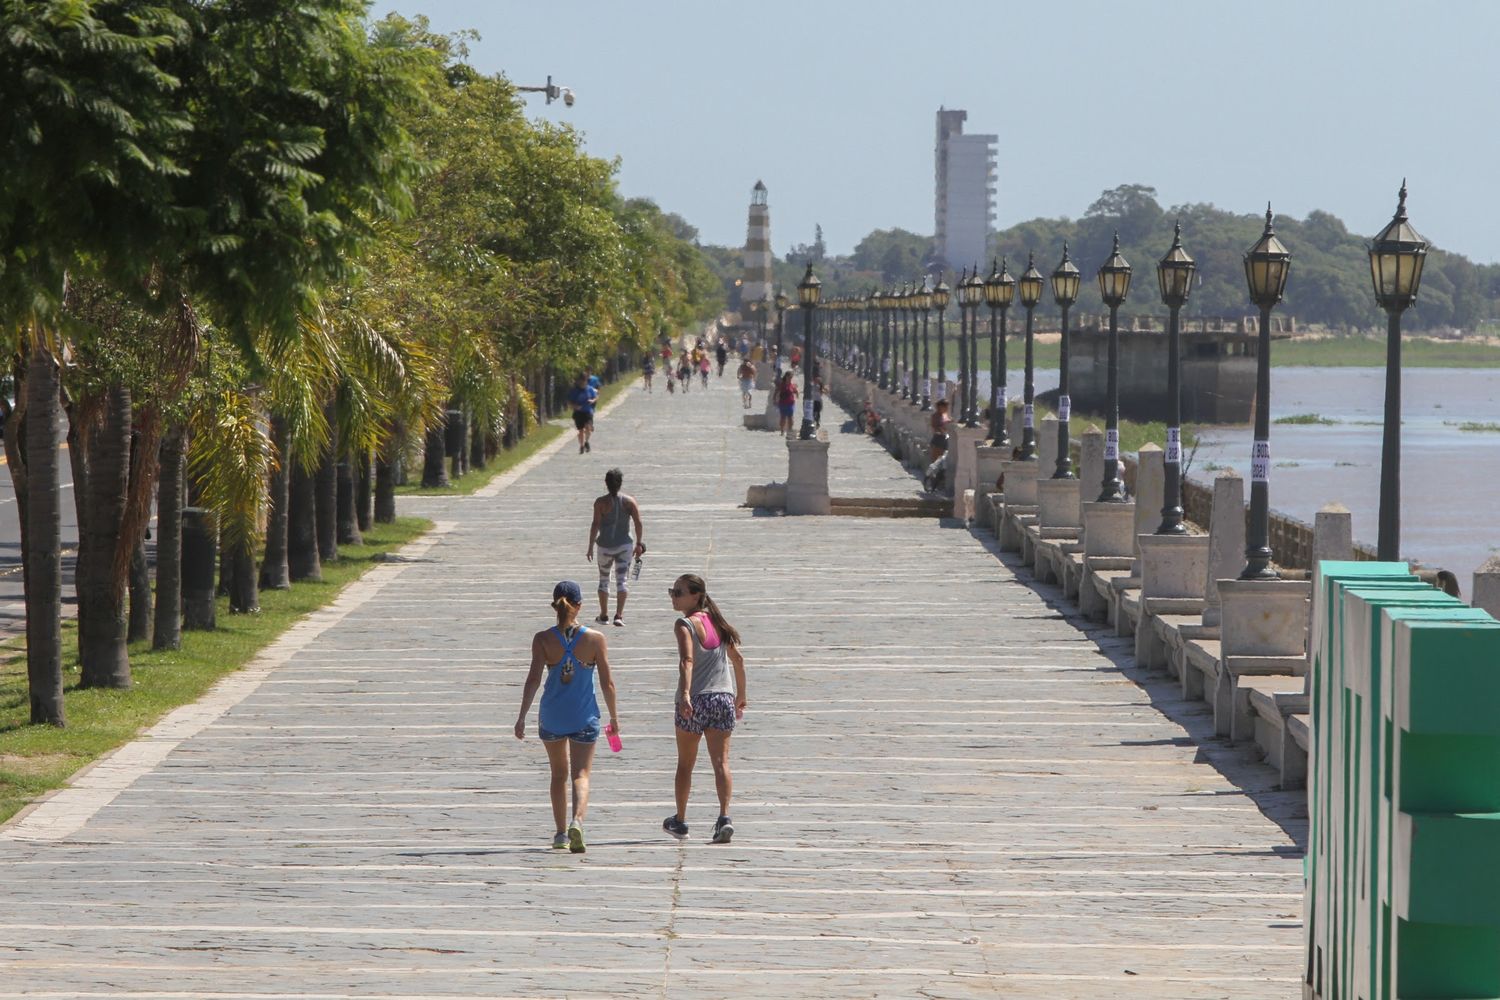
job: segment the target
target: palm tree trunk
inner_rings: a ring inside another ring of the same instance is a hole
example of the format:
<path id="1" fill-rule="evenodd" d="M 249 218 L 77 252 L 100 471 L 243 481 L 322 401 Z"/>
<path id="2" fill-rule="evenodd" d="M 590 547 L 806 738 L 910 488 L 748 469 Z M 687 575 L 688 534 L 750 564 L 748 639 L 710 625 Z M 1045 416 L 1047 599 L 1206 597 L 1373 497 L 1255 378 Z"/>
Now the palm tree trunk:
<path id="1" fill-rule="evenodd" d="M 361 449 L 356 453 L 355 490 L 356 524 L 361 532 L 369 531 L 373 524 L 373 477 L 371 455 L 368 450 Z"/>
<path id="2" fill-rule="evenodd" d="M 294 461 L 290 455 L 290 428 L 284 416 L 272 414 L 270 421 L 270 432 L 277 463 L 269 478 L 269 506 L 267 522 L 264 560 L 261 567 L 259 584 L 262 589 L 285 590 L 291 586 L 288 564 L 288 508 L 290 477 L 290 469 Z"/>
<path id="3" fill-rule="evenodd" d="M 174 426 L 168 430 L 161 443 L 157 507 L 156 596 L 153 649 L 181 649 L 182 571 L 182 524 L 185 436 L 182 426 Z"/>
<path id="4" fill-rule="evenodd" d="M 183 628 L 187 630 L 212 630 L 216 628 L 216 610 L 215 567 L 218 548 L 216 527 L 212 516 L 206 509 L 199 507 L 186 507 L 183 512 L 182 573 L 183 607 Z"/>
<path id="5" fill-rule="evenodd" d="M 396 516 L 395 492 L 401 443 L 404 436 L 403 430 L 398 423 L 391 438 L 378 449 L 375 456 L 374 479 L 374 521 L 380 523 L 392 523 Z"/>
<path id="6" fill-rule="evenodd" d="M 287 556 L 290 579 L 294 582 L 303 580 L 322 581 L 317 538 L 316 511 L 316 483 L 313 475 L 293 460 L 290 477 L 288 508 Z"/>
<path id="7" fill-rule="evenodd" d="M 237 542 L 230 542 L 227 546 L 228 557 L 227 572 L 221 571 L 221 577 L 227 577 L 230 613 L 256 613 L 260 612 L 258 581 L 253 538 L 248 537 Z"/>
<path id="8" fill-rule="evenodd" d="M 481 470 L 485 469 L 487 464 L 487 436 L 484 421 L 474 420 L 471 424 L 469 459 L 469 466 L 474 469 Z"/>
<path id="9" fill-rule="evenodd" d="M 335 467 L 336 481 L 336 544 L 353 545 L 362 545 L 363 541 L 359 529 L 356 508 L 356 481 L 353 457 L 347 452 L 340 457 Z"/>
<path id="10" fill-rule="evenodd" d="M 424 469 L 421 484 L 423 488 L 445 488 L 450 486 L 445 461 L 445 428 L 439 425 L 427 430 L 425 437 Z"/>
<path id="11" fill-rule="evenodd" d="M 127 642 L 132 643 L 143 641 L 151 637 L 152 607 L 151 583 L 145 547 L 145 538 L 140 538 L 132 551 L 129 574 L 129 614 Z"/>
<path id="12" fill-rule="evenodd" d="M 337 473 L 334 455 L 334 446 L 331 442 L 325 450 L 315 474 L 315 523 L 317 550 L 322 563 L 327 564 L 337 560 Z"/>
<path id="13" fill-rule="evenodd" d="M 128 655 L 124 576 L 113 573 L 117 544 L 129 544 L 120 538 L 127 498 L 132 403 L 129 391 L 119 382 L 106 389 L 103 420 L 88 438 L 85 476 L 75 482 L 75 493 L 81 493 L 80 506 L 88 511 L 86 518 L 80 518 L 80 543 L 76 576 L 78 600 L 78 642 L 82 687 L 130 688 L 131 678 Z"/>
<path id="14" fill-rule="evenodd" d="M 56 427 L 60 406 L 58 366 L 49 350 L 40 344 L 32 346 L 23 389 L 27 405 L 24 431 L 26 450 L 26 495 L 24 527 L 25 598 L 27 621 L 27 656 L 31 723 L 65 726 L 61 661 L 61 603 L 60 484 L 57 463 Z"/>

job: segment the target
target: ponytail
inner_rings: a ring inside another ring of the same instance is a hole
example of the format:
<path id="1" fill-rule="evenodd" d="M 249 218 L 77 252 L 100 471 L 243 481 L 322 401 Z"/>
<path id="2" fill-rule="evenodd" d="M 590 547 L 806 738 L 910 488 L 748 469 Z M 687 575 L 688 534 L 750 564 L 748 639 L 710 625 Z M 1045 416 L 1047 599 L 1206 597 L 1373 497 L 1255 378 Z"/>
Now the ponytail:
<path id="1" fill-rule="evenodd" d="M 699 610 L 706 611 L 721 639 L 731 645 L 738 646 L 741 642 L 741 636 L 727 621 L 712 598 L 708 595 L 705 582 L 701 577 L 691 574 L 684 574 L 680 579 L 685 583 L 689 591 L 700 597 Z"/>
<path id="2" fill-rule="evenodd" d="M 556 614 L 559 628 L 566 628 L 576 617 L 582 605 L 574 605 L 565 597 L 559 596 L 551 602 Z"/>

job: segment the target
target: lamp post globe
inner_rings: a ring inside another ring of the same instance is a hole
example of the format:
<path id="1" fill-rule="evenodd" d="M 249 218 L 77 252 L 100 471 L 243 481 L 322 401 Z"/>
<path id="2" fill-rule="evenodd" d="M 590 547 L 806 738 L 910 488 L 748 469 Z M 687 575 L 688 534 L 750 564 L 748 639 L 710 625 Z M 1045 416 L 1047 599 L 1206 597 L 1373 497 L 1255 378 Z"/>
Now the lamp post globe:
<path id="1" fill-rule="evenodd" d="M 1407 187 L 1403 180 L 1394 217 L 1375 238 L 1368 250 L 1375 298 L 1388 317 L 1387 352 L 1377 548 L 1377 558 L 1382 561 L 1399 560 L 1400 521 L 1401 327 L 1401 314 L 1416 300 L 1429 244 L 1417 232 L 1408 220 L 1406 209 Z"/>
<path id="2" fill-rule="evenodd" d="M 812 264 L 808 263 L 804 277 L 797 287 L 799 304 L 803 311 L 803 385 L 802 389 L 803 415 L 799 437 L 803 440 L 810 440 L 813 436 L 813 402 L 812 398 L 813 372 L 816 366 L 815 343 L 816 313 L 821 296 L 821 282 L 814 273 Z"/>
<path id="3" fill-rule="evenodd" d="M 1118 309 L 1127 298 L 1132 276 L 1132 268 L 1119 251 L 1119 233 L 1115 233 L 1111 255 L 1098 270 L 1097 276 L 1102 298 L 1109 310 L 1109 334 L 1107 372 L 1107 399 L 1104 473 L 1098 502 L 1124 503 L 1127 498 L 1119 472 L 1119 401 L 1118 382 L 1119 358 Z"/>
<path id="4" fill-rule="evenodd" d="M 990 310 L 991 385 L 990 398 L 990 437 L 994 447 L 1009 447 L 1009 441 L 1006 417 L 1007 398 L 1006 327 L 1006 314 L 1014 298 L 1016 287 L 1015 279 L 1009 275 L 1003 258 L 993 267 L 991 273 L 984 283 L 984 299 Z"/>
<path id="5" fill-rule="evenodd" d="M 1252 447 L 1250 517 L 1247 532 L 1246 564 L 1239 578 L 1273 580 L 1279 576 L 1271 566 L 1272 555 L 1269 543 L 1269 480 L 1270 458 L 1269 438 L 1270 354 L 1270 317 L 1272 309 L 1282 300 L 1289 271 L 1291 254 L 1274 233 L 1272 211 L 1268 203 L 1263 234 L 1244 256 L 1244 266 L 1251 300 L 1259 308 L 1259 321 L 1254 436 Z"/>
<path id="6" fill-rule="evenodd" d="M 1161 522 L 1155 533 L 1165 535 L 1184 535 L 1187 530 L 1183 522 L 1184 511 L 1181 502 L 1181 450 L 1180 311 L 1190 295 L 1196 264 L 1182 247 L 1180 221 L 1175 225 L 1173 244 L 1156 266 L 1161 300 L 1169 309 L 1168 332 L 1168 424 L 1166 434 L 1164 497 Z"/>
<path id="7" fill-rule="evenodd" d="M 1041 300 L 1045 283 L 1043 277 L 1034 265 L 1034 254 L 1028 251 L 1028 266 L 1018 284 L 1019 297 L 1026 313 L 1023 396 L 1023 424 L 1021 460 L 1030 460 L 1036 458 L 1036 445 L 1034 415 L 1034 357 L 1033 318 L 1034 310 Z"/>
<path id="8" fill-rule="evenodd" d="M 1068 310 L 1077 299 L 1081 283 L 1081 273 L 1070 259 L 1068 244 L 1064 242 L 1062 259 L 1050 276 L 1053 297 L 1060 310 L 1060 377 L 1057 419 L 1058 449 L 1053 479 L 1074 479 L 1071 465 L 1070 442 L 1070 418 L 1071 402 L 1068 389 L 1069 381 L 1069 349 L 1067 333 Z"/>

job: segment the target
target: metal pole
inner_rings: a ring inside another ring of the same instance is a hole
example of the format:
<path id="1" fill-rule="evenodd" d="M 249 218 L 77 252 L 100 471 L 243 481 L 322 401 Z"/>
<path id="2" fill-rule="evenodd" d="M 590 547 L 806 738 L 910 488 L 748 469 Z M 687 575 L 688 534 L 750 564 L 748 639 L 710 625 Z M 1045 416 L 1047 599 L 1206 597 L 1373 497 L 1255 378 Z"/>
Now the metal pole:
<path id="1" fill-rule="evenodd" d="M 969 410 L 966 426 L 972 428 L 978 426 L 980 411 L 978 404 L 977 384 L 978 364 L 978 304 L 971 306 L 968 373 L 969 377 L 967 399 Z"/>
<path id="2" fill-rule="evenodd" d="M 1269 508 L 1268 487 L 1270 460 L 1269 438 L 1270 354 L 1270 325 L 1271 305 L 1261 306 L 1258 345 L 1256 405 L 1252 451 L 1250 509 L 1246 554 L 1247 562 L 1239 579 L 1279 579 L 1270 565 L 1272 554 L 1269 544 Z"/>
<path id="3" fill-rule="evenodd" d="M 973 315 L 973 309 L 962 301 L 969 293 L 966 279 L 960 279 L 957 286 L 957 293 L 960 298 L 960 334 L 958 342 L 958 355 L 959 375 L 956 387 L 957 397 L 953 414 L 956 426 L 968 426 L 969 409 L 968 386 L 968 328 Z"/>
<path id="4" fill-rule="evenodd" d="M 1187 530 L 1183 522 L 1184 511 L 1181 504 L 1181 442 L 1180 435 L 1181 413 L 1179 305 L 1169 306 L 1168 353 L 1168 385 L 1167 392 L 1169 413 L 1165 459 L 1164 504 L 1162 511 L 1162 522 L 1155 533 L 1165 535 L 1186 534 Z"/>
<path id="5" fill-rule="evenodd" d="M 878 385 L 881 390 L 887 389 L 889 385 L 889 370 L 892 364 L 892 322 L 891 309 L 884 307 L 881 311 L 882 317 L 881 342 L 881 352 L 878 364 Z"/>
<path id="6" fill-rule="evenodd" d="M 1398 561 L 1400 544 L 1400 458 L 1401 392 L 1401 348 L 1400 309 L 1391 309 L 1388 313 L 1388 332 L 1381 476 L 1380 480 L 1377 558 L 1381 561 Z"/>
<path id="7" fill-rule="evenodd" d="M 1126 503 L 1125 489 L 1119 474 L 1118 334 L 1117 314 L 1119 306 L 1111 304 L 1109 314 L 1109 331 L 1107 373 L 1107 388 L 1108 398 L 1106 418 L 1106 433 L 1103 480 L 1098 501 Z"/>
<path id="8" fill-rule="evenodd" d="M 929 330 L 928 324 L 930 310 L 924 309 L 922 313 L 921 364 L 922 397 L 921 402 L 921 409 L 925 411 L 931 409 L 932 399 L 932 389 L 931 374 L 929 366 L 930 355 Z M 940 310 L 938 321 L 938 331 L 940 339 L 942 335 L 942 314 Z"/>
<path id="9" fill-rule="evenodd" d="M 944 317 L 945 309 L 939 309 L 938 316 L 937 334 L 938 340 L 938 364 L 937 371 L 938 383 L 942 391 L 938 398 L 946 398 L 946 374 Z M 925 339 L 925 326 L 924 329 L 924 353 L 926 348 Z M 950 400 L 950 413 L 952 413 L 952 401 Z M 924 359 L 924 375 L 925 373 L 925 357 Z M 924 409 L 928 408 L 924 404 Z"/>
<path id="10" fill-rule="evenodd" d="M 812 407 L 813 372 L 816 346 L 814 325 L 816 305 L 804 306 L 803 355 L 802 359 L 803 377 L 803 417 L 799 436 L 801 440 L 810 440 L 813 436 Z"/>
<path id="11" fill-rule="evenodd" d="M 1027 305 L 1026 310 L 1023 398 L 1023 431 L 1020 459 L 1029 460 L 1036 458 L 1036 449 L 1034 419 L 1034 354 L 1033 323 L 1034 305 Z"/>
<path id="12" fill-rule="evenodd" d="M 1006 362 L 1005 323 L 1007 310 L 992 307 L 990 320 L 991 350 L 991 388 L 990 399 L 991 407 L 990 436 L 995 447 L 1006 447 L 1010 446 L 1006 416 Z"/>
<path id="13" fill-rule="evenodd" d="M 1057 419 L 1058 423 L 1057 438 L 1058 448 L 1053 479 L 1074 479 L 1071 465 L 1070 444 L 1070 412 L 1071 402 L 1069 394 L 1069 349 L 1067 332 L 1068 304 L 1060 304 L 1061 320 L 1060 349 L 1060 377 Z"/>

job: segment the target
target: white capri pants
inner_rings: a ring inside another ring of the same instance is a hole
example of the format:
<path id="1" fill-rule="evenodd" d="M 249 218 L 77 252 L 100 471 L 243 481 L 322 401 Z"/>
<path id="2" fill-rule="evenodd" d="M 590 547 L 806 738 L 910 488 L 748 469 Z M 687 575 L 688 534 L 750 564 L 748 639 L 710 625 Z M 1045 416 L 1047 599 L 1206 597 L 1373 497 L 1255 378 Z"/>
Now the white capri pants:
<path id="1" fill-rule="evenodd" d="M 633 550 L 633 543 L 628 543 L 617 548 L 599 548 L 596 555 L 599 574 L 598 589 L 600 593 L 608 593 L 611 571 L 613 566 L 617 593 L 628 593 L 628 576 Z"/>

